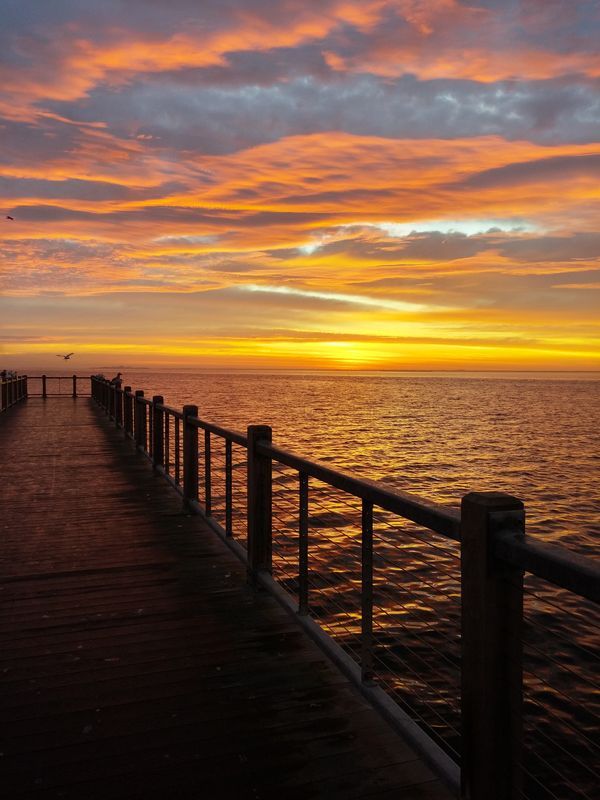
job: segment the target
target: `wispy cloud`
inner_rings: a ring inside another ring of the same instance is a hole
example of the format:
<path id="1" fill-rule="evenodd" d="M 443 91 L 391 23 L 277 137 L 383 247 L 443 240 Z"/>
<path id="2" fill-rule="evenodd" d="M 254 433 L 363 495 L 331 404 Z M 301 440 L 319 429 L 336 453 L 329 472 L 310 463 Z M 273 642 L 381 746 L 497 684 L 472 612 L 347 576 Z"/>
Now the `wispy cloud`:
<path id="1" fill-rule="evenodd" d="M 417 313 L 429 307 L 424 304 L 364 296 L 331 292 L 323 292 L 297 289 L 292 287 L 249 284 L 240 286 L 240 290 L 257 293 L 264 293 L 278 295 L 283 295 L 314 300 L 320 300 L 391 311 L 395 311 L 403 313 Z"/>

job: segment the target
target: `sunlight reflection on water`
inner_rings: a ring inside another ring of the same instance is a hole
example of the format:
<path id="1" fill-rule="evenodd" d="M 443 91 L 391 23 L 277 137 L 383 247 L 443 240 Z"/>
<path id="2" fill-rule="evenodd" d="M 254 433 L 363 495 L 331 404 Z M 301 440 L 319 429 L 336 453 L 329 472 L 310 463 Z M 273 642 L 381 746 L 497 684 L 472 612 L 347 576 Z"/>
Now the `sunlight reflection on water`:
<path id="1" fill-rule="evenodd" d="M 519 497 L 526 503 L 529 532 L 549 541 L 560 542 L 584 553 L 594 547 L 600 530 L 597 480 L 600 469 L 597 434 L 600 417 L 600 381 L 545 380 L 438 377 L 388 377 L 383 375 L 189 374 L 126 373 L 126 383 L 146 389 L 146 395 L 163 394 L 167 403 L 179 407 L 185 403 L 197 403 L 201 417 L 242 430 L 250 423 L 271 424 L 275 442 L 308 457 L 326 461 L 442 503 L 458 506 L 462 495 L 469 491 L 502 490 Z"/>

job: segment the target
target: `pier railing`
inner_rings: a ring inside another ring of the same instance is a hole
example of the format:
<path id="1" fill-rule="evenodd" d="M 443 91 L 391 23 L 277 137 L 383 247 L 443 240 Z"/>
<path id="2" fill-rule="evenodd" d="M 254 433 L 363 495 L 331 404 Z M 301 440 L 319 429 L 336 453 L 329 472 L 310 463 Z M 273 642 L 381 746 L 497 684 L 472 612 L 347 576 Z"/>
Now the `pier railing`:
<path id="1" fill-rule="evenodd" d="M 92 378 L 92 397 L 178 490 L 188 508 L 200 512 L 246 562 L 251 583 L 268 587 L 382 712 L 420 747 L 451 785 L 462 784 L 461 797 L 476 800 L 559 797 L 557 786 L 573 789 L 573 777 L 565 776 L 552 748 L 570 765 L 583 770 L 582 791 L 563 796 L 590 797 L 584 786 L 598 786 L 597 762 L 600 750 L 593 734 L 593 689 L 598 659 L 586 642 L 576 641 L 575 650 L 585 653 L 581 670 L 569 657 L 564 665 L 557 654 L 536 647 L 552 668 L 540 679 L 545 685 L 535 698 L 524 674 L 528 630 L 544 617 L 544 604 L 553 604 L 552 586 L 566 599 L 560 608 L 586 622 L 600 600 L 600 569 L 597 563 L 564 549 L 532 541 L 525 534 L 525 508 L 520 500 L 504 493 L 471 493 L 463 497 L 460 512 L 303 457 L 273 444 L 270 426 L 250 426 L 244 434 L 200 419 L 197 406 L 168 407 L 161 396 L 145 397 L 143 391 Z M 566 711 L 574 715 L 573 730 L 578 731 L 586 751 L 572 753 L 570 742 L 554 741 L 537 717 L 526 720 L 544 693 L 553 701 L 540 711 L 564 722 L 565 706 L 553 707 L 566 688 L 552 680 L 564 669 L 570 673 L 578 691 L 566 692 Z M 318 552 L 326 552 L 333 566 L 327 574 L 319 566 Z M 523 754 L 527 731 L 533 732 L 533 742 Z M 433 595 L 441 601 L 432 608 Z M 348 567 L 348 554 L 356 568 Z"/>
<path id="2" fill-rule="evenodd" d="M 0 413 L 5 411 L 9 408 L 28 397 L 28 381 L 27 376 L 15 376 L 0 377 Z"/>
<path id="3" fill-rule="evenodd" d="M 29 397 L 40 397 L 44 399 L 59 396 L 63 397 L 68 396 L 75 398 L 79 396 L 90 396 L 89 384 L 90 376 L 66 375 L 45 375 L 29 376 Z"/>

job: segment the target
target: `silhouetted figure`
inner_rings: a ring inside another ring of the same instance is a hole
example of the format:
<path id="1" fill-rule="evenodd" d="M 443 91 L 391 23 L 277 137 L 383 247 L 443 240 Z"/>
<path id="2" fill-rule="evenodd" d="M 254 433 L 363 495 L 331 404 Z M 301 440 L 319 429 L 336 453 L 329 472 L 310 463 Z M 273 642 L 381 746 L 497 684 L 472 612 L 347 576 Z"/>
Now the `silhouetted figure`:
<path id="1" fill-rule="evenodd" d="M 116 376 L 112 378 L 110 382 L 112 384 L 121 381 L 122 372 L 118 372 Z"/>
<path id="2" fill-rule="evenodd" d="M 6 219 L 9 220 L 14 221 L 14 218 L 12 216 L 8 215 L 6 215 Z"/>

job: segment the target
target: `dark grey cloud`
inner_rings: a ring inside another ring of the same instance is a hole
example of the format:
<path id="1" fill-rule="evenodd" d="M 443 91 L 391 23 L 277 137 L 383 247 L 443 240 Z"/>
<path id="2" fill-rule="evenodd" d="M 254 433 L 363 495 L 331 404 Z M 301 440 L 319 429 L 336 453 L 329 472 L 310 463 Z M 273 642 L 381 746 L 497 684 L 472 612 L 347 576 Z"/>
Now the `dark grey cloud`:
<path id="1" fill-rule="evenodd" d="M 278 3 L 273 0 L 245 0 L 241 3 L 229 0 L 202 0 L 201 5 L 195 0 L 171 0 L 167 3 L 157 0 L 103 0 L 99 3 L 88 0 L 53 0 L 47 3 L 36 0 L 3 0 L 2 11 L 4 35 L 18 37 L 52 35 L 56 30 L 68 25 L 75 26 L 75 32 L 80 35 L 92 35 L 98 39 L 114 37 L 119 30 L 125 32 L 141 30 L 162 35 L 169 35 L 185 26 L 189 29 L 200 25 L 206 30 L 218 30 L 230 24 L 232 15 L 244 8 L 260 10 L 276 15 L 283 14 L 282 7 L 287 3 Z"/>
<path id="2" fill-rule="evenodd" d="M 317 253 L 319 258 L 335 255 L 345 256 L 349 258 L 374 263 L 378 262 L 411 261 L 416 259 L 448 261 L 469 257 L 486 250 L 492 249 L 494 245 L 490 240 L 484 237 L 467 236 L 459 233 L 445 233 L 433 231 L 425 233 L 415 233 L 407 237 L 389 239 L 381 238 L 375 239 L 370 236 L 341 239 L 319 246 Z M 298 250 L 288 252 L 298 258 Z"/>
<path id="3" fill-rule="evenodd" d="M 8 199 L 16 197 L 34 197 L 40 199 L 71 199 L 100 201 L 109 200 L 138 200 L 162 197 L 186 188 L 185 184 L 174 181 L 160 184 L 154 187 L 143 189 L 125 186 L 117 183 L 78 179 L 53 180 L 0 177 L 0 197 Z"/>
<path id="4" fill-rule="evenodd" d="M 474 236 L 437 232 L 415 233 L 401 239 L 375 240 L 364 235 L 340 239 L 320 247 L 314 257 L 319 259 L 335 256 L 339 262 L 363 263 L 363 277 L 342 283 L 348 294 L 384 295 L 391 299 L 431 302 L 441 307 L 512 308 L 539 310 L 544 308 L 560 310 L 576 307 L 587 313 L 594 313 L 599 297 L 594 291 L 585 291 L 586 286 L 592 288 L 600 283 L 600 270 L 587 266 L 600 256 L 600 235 L 582 233 L 560 236 L 547 235 L 537 236 L 506 232 L 491 232 Z M 268 253 L 275 263 L 299 258 L 299 250 L 291 248 Z M 458 269 L 451 263 L 460 259 L 471 259 Z M 312 256 L 308 254 L 302 257 L 310 264 Z"/>
<path id="5" fill-rule="evenodd" d="M 2 145 L 0 149 L 0 164 L 15 166 L 20 164 L 27 165 L 38 162 L 42 159 L 49 163 L 76 149 L 78 141 L 81 137 L 81 133 L 75 126 L 54 120 L 47 120 L 38 125 L 27 122 L 17 122 L 10 120 L 1 120 L 0 125 L 0 132 L 2 139 Z"/>
<path id="6" fill-rule="evenodd" d="M 596 0 L 577 0 L 573 3 L 562 0 L 477 0 L 459 0 L 462 6 L 477 9 L 485 9 L 504 21 L 504 29 L 509 28 L 516 42 L 528 43 L 537 42 L 556 52 L 564 54 L 588 50 L 591 54 L 596 53 L 600 24 L 600 19 Z"/>
<path id="7" fill-rule="evenodd" d="M 322 44 L 308 44 L 293 47 L 277 47 L 264 51 L 234 51 L 227 54 L 226 63 L 200 68 L 171 71 L 167 70 L 152 77 L 152 83 L 157 86 L 179 86 L 235 88 L 244 86 L 267 87 L 276 84 L 282 84 L 298 78 L 304 79 L 309 78 L 326 81 L 335 82 L 343 80 L 343 76 L 331 68 L 324 55 Z"/>
<path id="8" fill-rule="evenodd" d="M 514 163 L 476 173 L 461 181 L 460 186 L 466 189 L 481 188 L 507 187 L 537 181 L 551 181 L 575 178 L 579 175 L 591 177 L 595 176 L 600 182 L 600 155 L 592 154 L 588 155 L 556 156 L 531 161 Z M 452 188 L 456 188 L 456 184 L 449 184 Z"/>
<path id="9" fill-rule="evenodd" d="M 119 89 L 101 88 L 91 92 L 89 97 L 75 103 L 55 103 L 50 105 L 59 114 L 83 121 L 105 120 L 115 135 L 129 138 L 134 132 L 148 137 L 148 148 L 176 148 L 198 153 L 225 154 L 294 135 L 336 130 L 363 136 L 379 136 L 393 139 L 412 138 L 455 138 L 497 134 L 508 139 L 525 139 L 544 144 L 595 142 L 600 118 L 600 102 L 597 83 L 579 78 L 567 83 L 561 79 L 527 82 L 506 81 L 487 83 L 463 80 L 420 80 L 409 74 L 393 81 L 371 75 L 315 76 L 309 72 L 294 78 L 282 80 L 278 69 L 279 59 L 275 58 L 270 83 L 265 75 L 271 53 L 245 56 L 263 61 L 263 75 L 258 83 L 242 69 L 234 80 L 209 85 L 197 79 L 202 70 L 174 75 L 171 82 L 151 76 Z"/>
<path id="10" fill-rule="evenodd" d="M 517 261 L 542 262 L 565 262 L 583 260 L 590 260 L 600 258 L 600 233 L 577 233 L 570 236 L 547 236 L 536 238 L 527 238 L 510 240 L 502 242 L 499 249 L 502 254 Z"/>
<path id="11" fill-rule="evenodd" d="M 516 232 L 500 232 L 491 228 L 487 233 L 469 236 L 461 233 L 436 231 L 416 232 L 401 238 L 374 238 L 370 236 L 354 236 L 350 238 L 339 238 L 318 248 L 317 257 L 337 255 L 372 263 L 380 262 L 389 264 L 396 261 L 399 266 L 404 262 L 411 264 L 416 260 L 446 262 L 473 257 L 484 252 L 495 252 L 516 262 L 528 262 L 539 265 L 548 262 L 575 263 L 582 260 L 592 260 L 600 257 L 600 233 L 576 233 L 569 235 L 523 235 Z M 281 258 L 298 258 L 298 249 L 272 251 Z"/>

